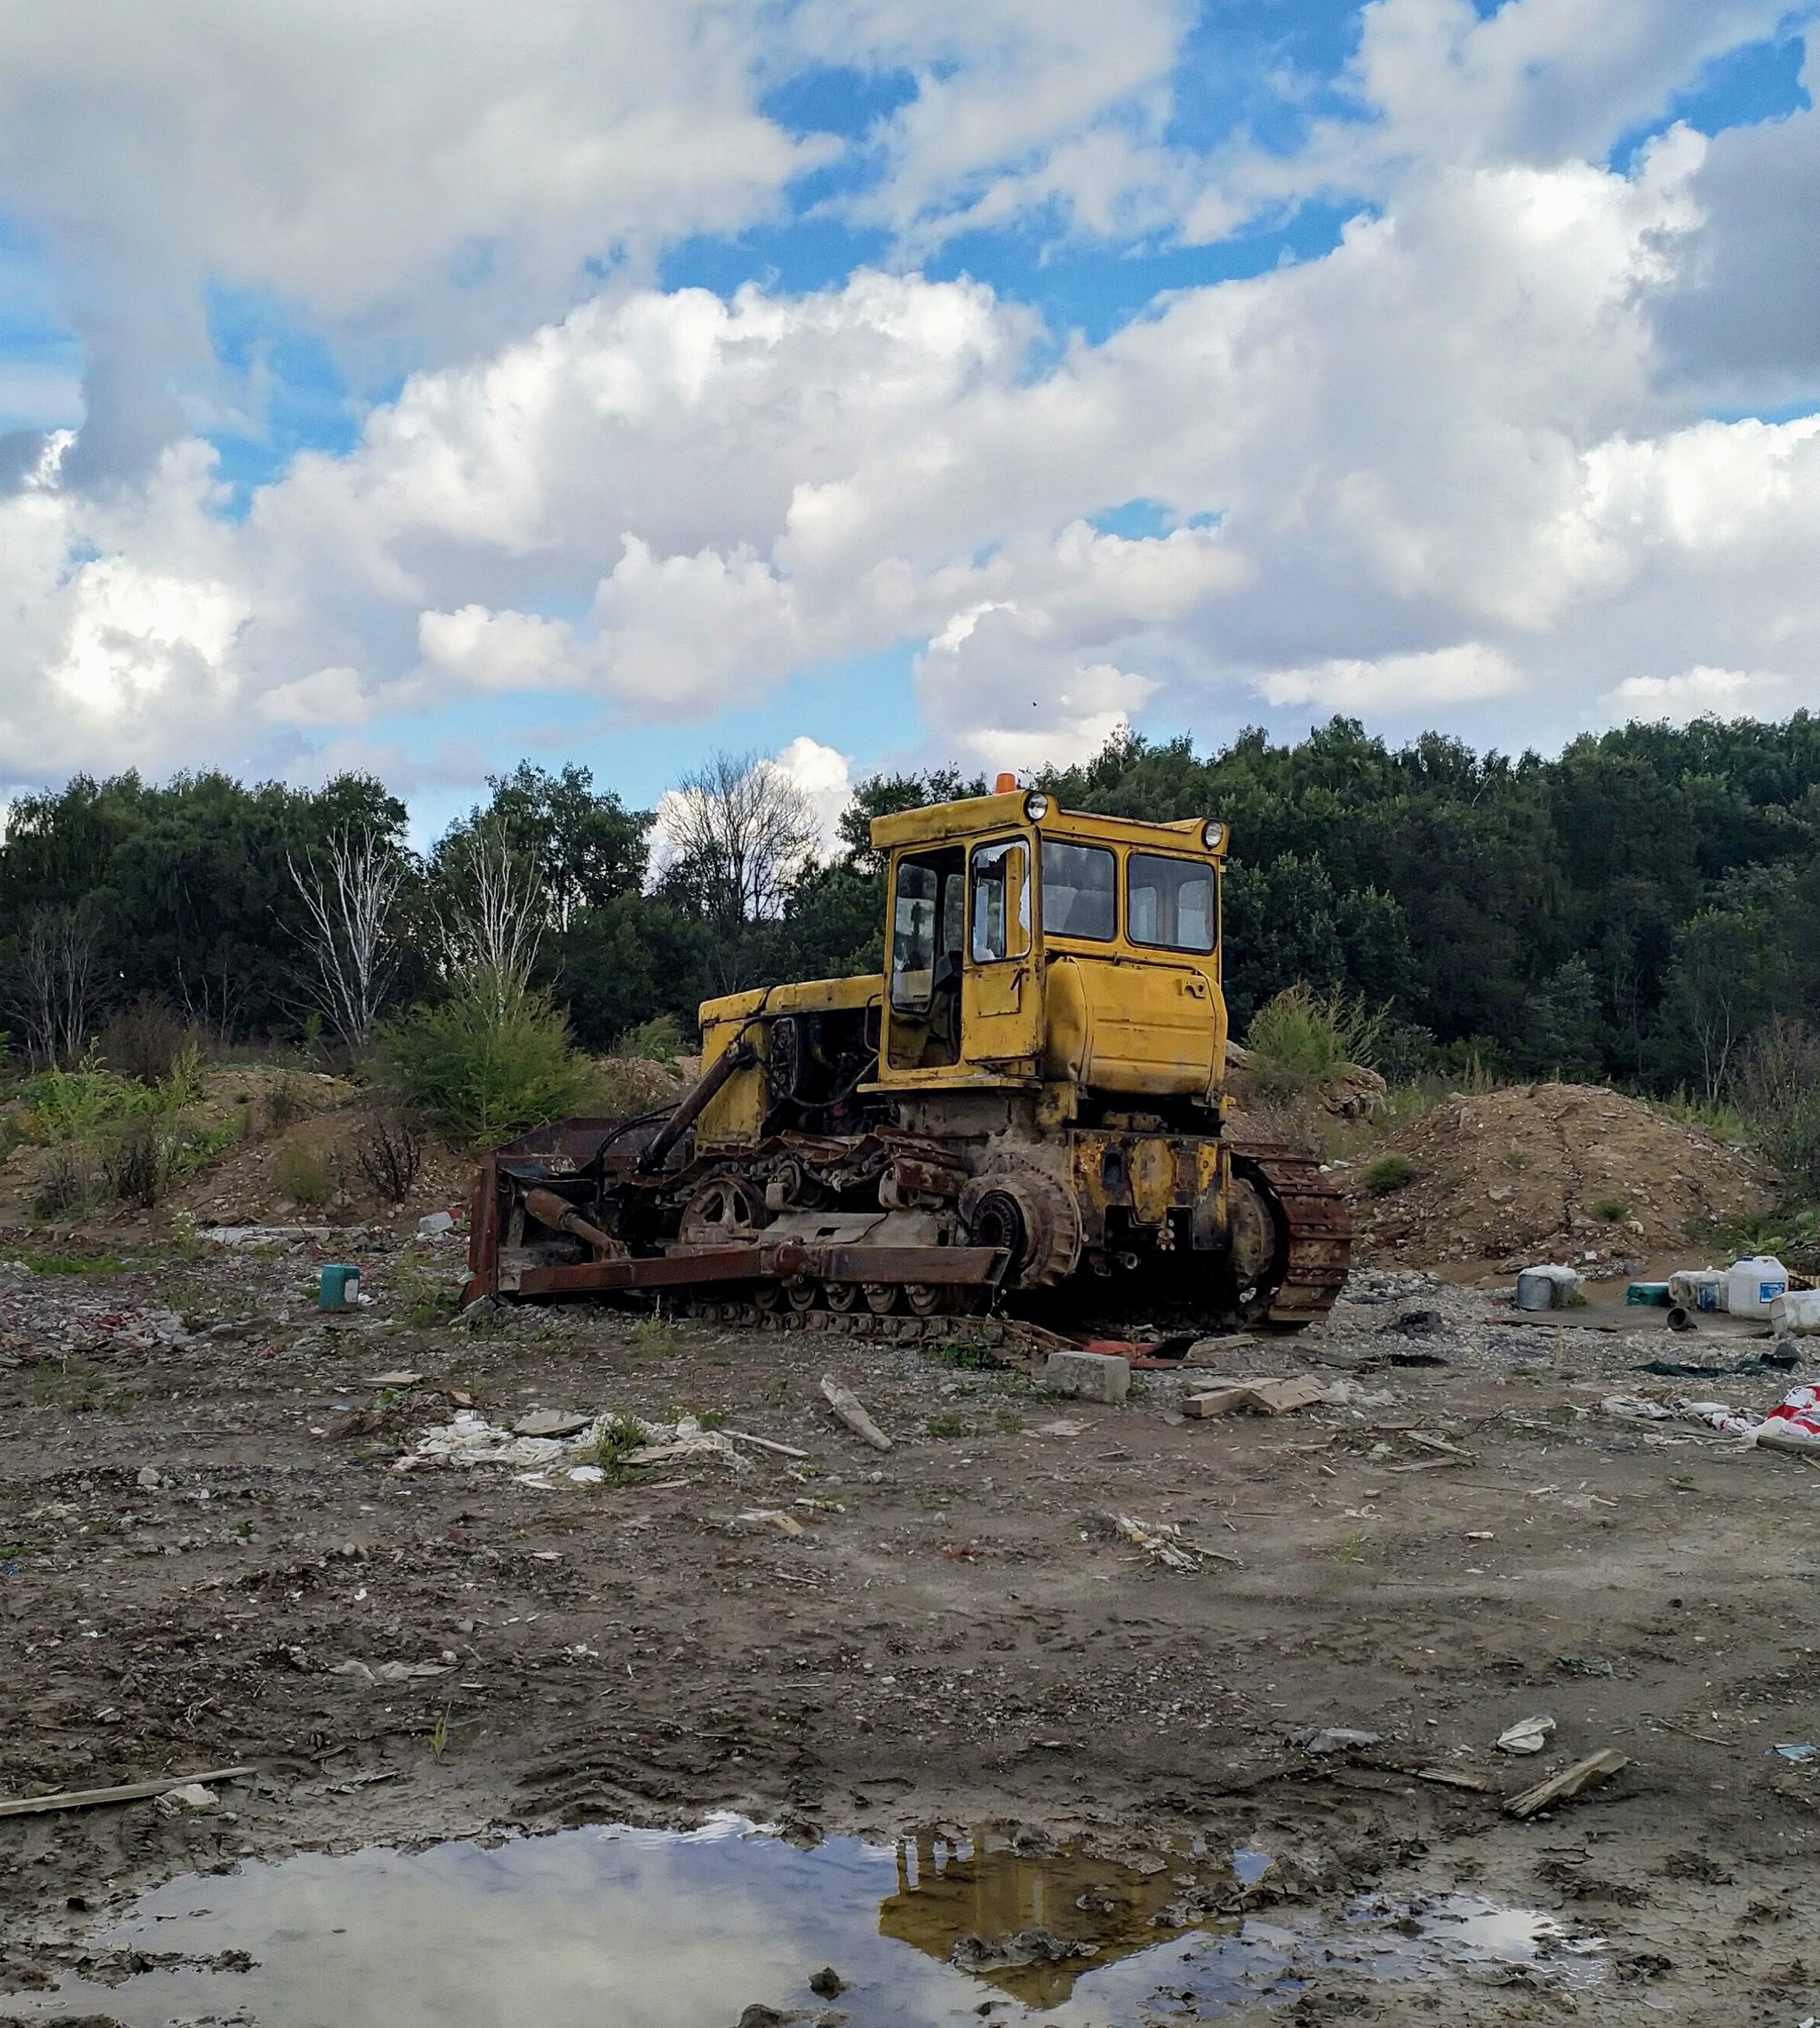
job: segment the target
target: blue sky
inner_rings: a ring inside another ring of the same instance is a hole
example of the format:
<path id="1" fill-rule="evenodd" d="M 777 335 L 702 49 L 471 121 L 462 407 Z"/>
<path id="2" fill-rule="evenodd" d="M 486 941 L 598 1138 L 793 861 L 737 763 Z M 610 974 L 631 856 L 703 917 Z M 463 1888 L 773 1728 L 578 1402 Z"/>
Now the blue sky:
<path id="1" fill-rule="evenodd" d="M 644 804 L 706 748 L 828 748 L 850 770 L 932 759 L 1024 766 L 1084 753 L 1120 723 L 1214 744 L 1254 722 L 1287 735 L 1343 708 L 1397 736 L 1432 723 L 1502 746 L 1558 740 L 1632 712 L 1782 711 L 1820 698 L 1807 499 L 1820 365 L 1799 308 L 1820 293 L 1800 193 L 1820 188 L 1808 8 L 1635 0 L 1353 6 L 1304 0 L 1135 0 L 1116 22 L 1066 0 L 695 8 L 643 0 L 538 0 L 497 47 L 470 0 L 355 24 L 267 20 L 236 38 L 87 0 L 62 40 L 0 34 L 0 461 L 12 610 L 0 772 L 19 786 L 84 769 L 218 764 L 308 778 L 351 764 L 386 771 L 431 827 L 518 754 L 579 760 Z M 1736 499 L 1768 486 L 1797 504 L 1737 548 Z"/>

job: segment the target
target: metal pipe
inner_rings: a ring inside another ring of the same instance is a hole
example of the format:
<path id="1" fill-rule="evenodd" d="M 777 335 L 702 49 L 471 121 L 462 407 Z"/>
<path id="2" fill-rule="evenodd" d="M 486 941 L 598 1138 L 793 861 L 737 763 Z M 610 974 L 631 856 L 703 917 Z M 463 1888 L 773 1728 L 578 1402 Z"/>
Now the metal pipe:
<path id="1" fill-rule="evenodd" d="M 675 1107 L 666 1124 L 638 1155 L 634 1173 L 646 1174 L 660 1167 L 679 1141 L 731 1077 L 757 1061 L 757 1050 L 743 1033 L 739 1039 L 711 1065 Z"/>

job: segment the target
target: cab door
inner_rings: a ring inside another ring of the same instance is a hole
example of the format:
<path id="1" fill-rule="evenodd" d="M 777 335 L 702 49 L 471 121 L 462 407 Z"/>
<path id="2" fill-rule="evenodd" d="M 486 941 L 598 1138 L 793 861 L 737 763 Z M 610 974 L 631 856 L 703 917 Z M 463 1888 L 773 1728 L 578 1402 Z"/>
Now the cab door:
<path id="1" fill-rule="evenodd" d="M 1036 1058 L 1042 1040 L 1042 994 L 1034 934 L 1030 843 L 1026 836 L 976 843 L 968 858 L 968 939 L 962 974 L 962 1052 L 965 1060 L 1000 1065 Z"/>

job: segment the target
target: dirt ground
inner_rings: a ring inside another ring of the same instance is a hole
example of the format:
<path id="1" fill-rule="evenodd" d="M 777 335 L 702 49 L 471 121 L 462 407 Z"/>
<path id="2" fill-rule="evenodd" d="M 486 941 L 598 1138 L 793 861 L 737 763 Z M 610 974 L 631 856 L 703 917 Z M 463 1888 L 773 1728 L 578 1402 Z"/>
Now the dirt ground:
<path id="1" fill-rule="evenodd" d="M 1637 1423 L 1600 1409 L 1615 1393 L 1773 1403 L 1781 1374 L 1675 1379 L 1637 1370 L 1651 1356 L 1728 1361 L 1769 1347 L 1719 1331 L 1671 1339 L 1653 1313 L 1592 1313 L 1589 1329 L 1511 1328 L 1491 1297 L 1408 1273 L 1360 1272 L 1330 1322 L 1296 1338 L 1203 1345 L 1200 1372 L 1320 1375 L 1349 1397 L 1280 1418 L 1183 1419 L 1183 1376 L 1144 1371 L 1119 1408 L 1043 1399 L 1021 1372 L 974 1370 L 930 1349 L 817 1335 L 650 1325 L 607 1309 L 524 1310 L 468 1329 L 443 1318 L 459 1252 L 371 1235 L 360 1253 L 373 1307 L 332 1325 L 312 1312 L 313 1250 L 145 1244 L 106 1275 L 0 1269 L 0 1792 L 12 1797 L 244 1764 L 258 1770 L 199 1813 L 147 1803 L 0 1821 L 0 1995 L 39 1992 L 84 1956 L 84 1934 L 153 1882 L 257 1856 L 594 1822 L 686 1823 L 720 1808 L 780 1824 L 790 1837 L 1019 1824 L 1138 1851 L 1194 1834 L 1278 1859 L 1232 1909 L 1340 1908 L 1356 1892 L 1461 1889 L 1545 1911 L 1604 1939 L 1601 1982 L 1578 1993 L 1512 1972 L 1409 1989 L 1321 1974 L 1290 2008 L 1225 2020 L 1775 2024 L 1792 2028 L 1820 2003 L 1820 1960 L 1808 1923 L 1820 1769 L 1773 1750 L 1820 1738 L 1820 1666 L 1808 1569 L 1816 1467 L 1682 1421 Z M 451 1389 L 504 1421 L 532 1409 L 723 1412 L 727 1426 L 805 1451 L 664 1467 L 656 1481 L 536 1490 L 501 1468 L 394 1470 L 416 1433 L 448 1423 Z M 1604 1746 L 1631 1763 L 1607 1784 L 1528 1823 L 1504 1815 L 1500 1799 Z M 832 1369 L 856 1389 L 896 1441 L 878 1455 L 829 1418 L 817 1385 Z M 1171 1570 L 1118 1532 L 1117 1515 L 1171 1523 L 1222 1554 Z M 1513 1721 L 1543 1712 L 1557 1722 L 1543 1753 L 1513 1762 L 1493 1744 Z M 1289 1743 L 1299 1727 L 1374 1731 L 1377 1744 L 1321 1757 Z"/>
<path id="2" fill-rule="evenodd" d="M 1627 1275 L 1666 1253 L 1690 1266 L 1689 1238 L 1768 1207 L 1773 1180 L 1741 1152 L 1608 1087 L 1546 1083 L 1456 1097 L 1389 1136 L 1383 1147 L 1330 1166 L 1352 1202 L 1361 1258 L 1401 1267 L 1459 1268 L 1505 1275 L 1542 1260 L 1571 1263 L 1592 1278 Z M 1373 1157 L 1385 1151 L 1404 1156 L 1413 1171 L 1408 1183 L 1377 1196 L 1362 1187 L 1361 1178 Z"/>

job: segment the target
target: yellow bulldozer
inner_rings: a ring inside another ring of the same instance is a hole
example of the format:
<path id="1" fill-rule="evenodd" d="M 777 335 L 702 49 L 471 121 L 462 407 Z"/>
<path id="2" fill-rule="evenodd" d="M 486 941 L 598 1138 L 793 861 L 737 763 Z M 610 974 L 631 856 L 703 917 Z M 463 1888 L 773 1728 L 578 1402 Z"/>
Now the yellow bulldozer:
<path id="1" fill-rule="evenodd" d="M 883 973 L 756 988 L 701 1005 L 702 1073 L 673 1106 L 625 1120 L 566 1120 L 523 1137 L 484 1158 L 474 1187 L 467 1300 L 638 1291 L 714 1315 L 839 1328 L 987 1311 L 1077 1329 L 1140 1318 L 1172 1327 L 1298 1329 L 1327 1312 L 1346 1275 L 1351 1238 L 1344 1204 L 1305 1151 L 1228 1139 L 1220 898 L 1229 834 L 1218 819 L 1150 823 L 1066 810 L 1002 776 L 994 792 L 876 818 L 871 842 L 887 864 Z"/>

